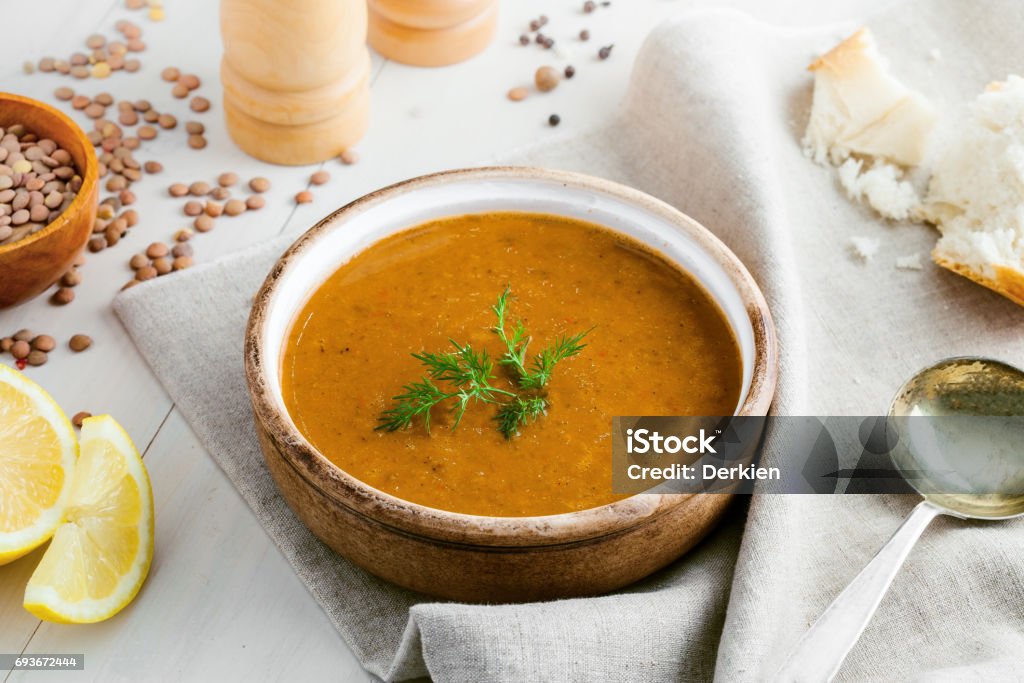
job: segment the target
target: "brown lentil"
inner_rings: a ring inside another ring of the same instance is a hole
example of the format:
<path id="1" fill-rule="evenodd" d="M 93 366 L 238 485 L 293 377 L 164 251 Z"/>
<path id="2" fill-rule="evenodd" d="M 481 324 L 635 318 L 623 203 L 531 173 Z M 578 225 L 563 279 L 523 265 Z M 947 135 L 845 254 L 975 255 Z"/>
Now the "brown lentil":
<path id="1" fill-rule="evenodd" d="M 548 92 L 556 88 L 560 81 L 560 76 L 557 70 L 550 66 L 543 66 L 537 69 L 534 79 L 536 88 L 542 92 Z"/>
<path id="2" fill-rule="evenodd" d="M 31 350 L 26 358 L 28 365 L 35 366 L 40 366 L 45 364 L 48 359 L 48 355 L 46 352 L 39 350 Z"/>
<path id="3" fill-rule="evenodd" d="M 309 190 L 301 191 L 295 195 L 295 202 L 298 204 L 312 203 L 313 199 L 313 195 Z"/>
<path id="4" fill-rule="evenodd" d="M 145 254 L 134 254 L 129 261 L 129 265 L 132 270 L 137 270 L 150 264 L 150 260 Z"/>
<path id="5" fill-rule="evenodd" d="M 31 348 L 29 342 L 24 340 L 17 340 L 11 345 L 10 352 L 15 359 L 20 360 L 25 359 L 31 351 Z"/>
<path id="6" fill-rule="evenodd" d="M 318 186 L 325 184 L 330 181 L 330 174 L 325 170 L 320 170 L 315 172 L 311 175 L 310 180 L 311 184 Z"/>
<path id="7" fill-rule="evenodd" d="M 30 343 L 32 349 L 47 353 L 53 350 L 56 346 L 56 340 L 50 335 L 43 334 L 35 337 Z"/>
<path id="8" fill-rule="evenodd" d="M 228 216 L 236 216 L 241 214 L 247 209 L 244 201 L 240 199 L 232 199 L 227 201 L 223 208 L 223 212 Z"/>
<path id="9" fill-rule="evenodd" d="M 524 99 L 528 96 L 528 89 L 520 86 L 510 89 L 507 94 L 508 99 L 512 101 L 520 101 Z"/>
<path id="10" fill-rule="evenodd" d="M 173 67 L 167 67 L 161 71 L 161 76 L 162 80 L 169 82 L 176 82 L 180 76 L 180 72 L 177 68 Z"/>
<path id="11" fill-rule="evenodd" d="M 343 164 L 348 165 L 352 165 L 358 162 L 359 158 L 358 153 L 353 150 L 346 150 L 341 153 L 339 158 Z"/>
<path id="12" fill-rule="evenodd" d="M 80 272 L 76 269 L 71 269 L 63 275 L 60 281 L 63 286 L 68 287 L 74 287 L 81 283 L 82 279 Z"/>
<path id="13" fill-rule="evenodd" d="M 175 183 L 170 185 L 168 189 L 169 194 L 173 197 L 180 197 L 184 196 L 188 194 L 189 190 L 188 186 L 182 183 Z"/>
<path id="14" fill-rule="evenodd" d="M 205 233 L 213 229 L 215 224 L 213 218 L 204 214 L 197 217 L 193 223 L 193 227 L 199 232 Z"/>
<path id="15" fill-rule="evenodd" d="M 271 186 L 269 179 L 262 177 L 255 177 L 249 181 L 249 187 L 253 192 L 262 193 L 268 191 Z"/>
<path id="16" fill-rule="evenodd" d="M 75 296 L 74 290 L 68 287 L 59 287 L 51 298 L 51 302 L 55 305 L 65 305 L 70 303 L 74 300 Z"/>
<path id="17" fill-rule="evenodd" d="M 188 145 L 193 149 L 202 149 L 206 147 L 207 143 L 206 139 L 201 135 L 191 135 L 188 139 Z"/>
<path id="18" fill-rule="evenodd" d="M 263 197 L 259 195 L 251 195 L 245 200 L 246 208 L 249 210 L 257 210 L 262 209 L 265 205 L 265 201 Z"/>
<path id="19" fill-rule="evenodd" d="M 179 243 L 174 246 L 171 251 L 172 256 L 176 258 L 183 256 L 193 256 L 194 251 L 191 245 L 187 243 Z"/>
<path id="20" fill-rule="evenodd" d="M 151 265 L 147 265 L 137 271 L 135 277 L 138 281 L 142 282 L 156 278 L 158 274 L 155 268 Z"/>
<path id="21" fill-rule="evenodd" d="M 189 194 L 196 196 L 204 196 L 208 194 L 211 188 L 208 183 L 201 181 L 194 181 L 189 187 Z"/>
<path id="22" fill-rule="evenodd" d="M 73 352 L 81 352 L 89 348 L 92 344 L 92 340 L 90 336 L 83 334 L 74 334 L 69 341 L 69 346 Z"/>
<path id="23" fill-rule="evenodd" d="M 211 105 L 210 101 L 206 98 L 201 96 L 195 96 L 190 102 L 190 109 L 195 112 L 200 113 L 208 111 Z"/>

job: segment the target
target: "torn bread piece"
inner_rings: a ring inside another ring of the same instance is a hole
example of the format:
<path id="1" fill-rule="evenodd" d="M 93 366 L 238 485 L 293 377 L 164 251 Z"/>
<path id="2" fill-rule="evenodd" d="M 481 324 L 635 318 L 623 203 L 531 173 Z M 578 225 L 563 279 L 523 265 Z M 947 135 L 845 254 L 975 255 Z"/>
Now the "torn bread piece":
<path id="1" fill-rule="evenodd" d="M 852 200 L 865 202 L 883 217 L 894 220 L 916 219 L 920 200 L 914 186 L 904 178 L 906 168 L 918 165 L 924 159 L 930 134 L 936 122 L 936 112 L 923 96 L 907 87 L 889 73 L 886 60 L 880 53 L 869 30 L 862 28 L 809 66 L 815 77 L 811 115 L 803 141 L 805 153 L 819 163 L 838 166 L 838 179 Z"/>
<path id="2" fill-rule="evenodd" d="M 1024 306 L 1024 78 L 1013 74 L 1003 82 L 993 83 L 970 106 L 967 117 L 936 162 L 921 214 L 938 227 L 942 235 L 932 253 L 933 260 L 940 265 L 998 292 Z"/>
<path id="3" fill-rule="evenodd" d="M 936 121 L 936 112 L 925 97 L 909 88 L 889 73 L 887 62 L 878 50 L 872 35 L 867 28 L 862 28 L 807 67 L 815 76 L 811 116 L 804 138 L 805 149 L 816 162 L 839 164 L 854 154 L 879 159 L 901 166 L 919 165 L 925 155 L 929 135 Z"/>

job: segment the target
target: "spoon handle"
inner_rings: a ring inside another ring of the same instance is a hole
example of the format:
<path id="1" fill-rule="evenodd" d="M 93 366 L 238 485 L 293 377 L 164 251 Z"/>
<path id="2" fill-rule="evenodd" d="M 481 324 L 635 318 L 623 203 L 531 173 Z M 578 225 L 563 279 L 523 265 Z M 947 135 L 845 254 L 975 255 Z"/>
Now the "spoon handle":
<path id="1" fill-rule="evenodd" d="M 803 636 L 773 679 L 776 683 L 806 682 L 817 683 L 831 680 L 858 639 L 920 535 L 941 510 L 927 501 L 921 501 L 895 533 L 866 566 L 838 596 Z"/>

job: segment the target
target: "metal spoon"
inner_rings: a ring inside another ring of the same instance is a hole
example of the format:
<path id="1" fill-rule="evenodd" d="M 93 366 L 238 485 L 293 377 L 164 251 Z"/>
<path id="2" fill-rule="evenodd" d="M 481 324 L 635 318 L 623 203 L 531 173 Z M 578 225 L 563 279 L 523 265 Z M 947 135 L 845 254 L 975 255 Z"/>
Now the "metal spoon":
<path id="1" fill-rule="evenodd" d="M 1024 515 L 1024 371 L 993 359 L 964 357 L 944 360 L 919 372 L 902 386 L 890 406 L 887 428 L 898 441 L 892 452 L 892 460 L 911 486 L 924 497 L 891 538 L 803 636 L 772 680 L 821 682 L 831 680 L 864 629 L 916 541 L 933 518 L 942 514 L 962 519 L 1004 520 Z"/>

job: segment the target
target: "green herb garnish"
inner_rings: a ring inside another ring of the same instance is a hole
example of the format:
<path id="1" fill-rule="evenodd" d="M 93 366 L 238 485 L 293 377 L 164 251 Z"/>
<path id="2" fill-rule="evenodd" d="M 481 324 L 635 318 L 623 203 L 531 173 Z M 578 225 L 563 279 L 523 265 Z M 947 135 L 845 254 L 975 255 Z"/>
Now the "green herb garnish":
<path id="1" fill-rule="evenodd" d="M 486 351 L 474 351 L 469 344 L 462 345 L 450 339 L 454 350 L 443 353 L 420 352 L 411 354 L 427 369 L 425 374 L 419 381 L 403 386 L 404 393 L 393 397 L 394 405 L 380 415 L 378 429 L 392 431 L 410 427 L 419 417 L 429 433 L 431 412 L 435 406 L 452 400 L 453 430 L 457 427 L 469 406 L 474 403 L 493 404 L 499 406 L 495 418 L 500 432 L 509 440 L 517 435 L 522 427 L 547 413 L 549 404 L 545 391 L 555 366 L 561 361 L 577 355 L 586 345 L 581 343 L 590 330 L 571 336 L 563 336 L 529 360 L 526 353 L 531 340 L 522 322 L 517 320 L 510 334 L 505 331 L 511 291 L 507 286 L 492 309 L 498 320 L 492 329 L 506 348 L 497 364 L 509 369 L 514 392 L 492 385 L 494 364 Z M 443 390 L 435 382 L 447 385 Z"/>

